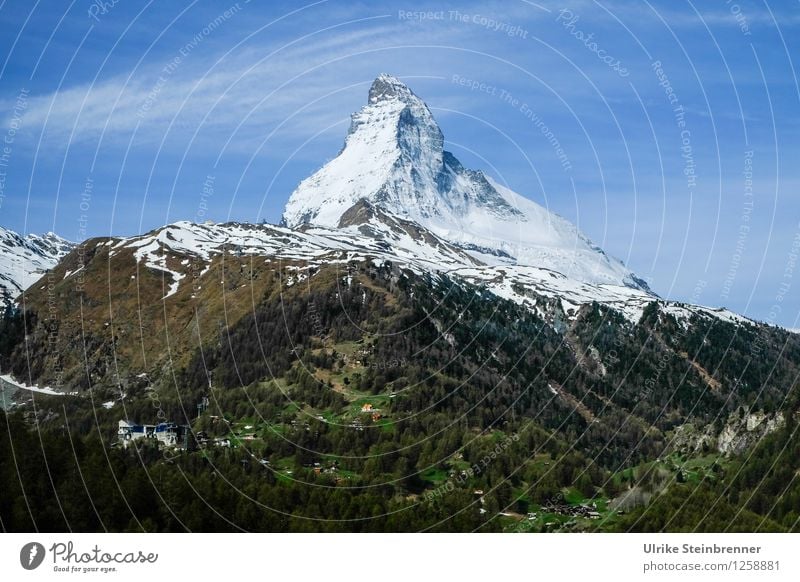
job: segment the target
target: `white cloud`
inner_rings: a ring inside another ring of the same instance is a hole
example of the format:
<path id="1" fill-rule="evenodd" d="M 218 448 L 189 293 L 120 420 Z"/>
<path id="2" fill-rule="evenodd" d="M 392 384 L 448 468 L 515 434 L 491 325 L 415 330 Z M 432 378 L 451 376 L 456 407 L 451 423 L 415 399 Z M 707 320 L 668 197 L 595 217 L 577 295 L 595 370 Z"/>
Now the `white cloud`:
<path id="1" fill-rule="evenodd" d="M 262 137 L 298 109 L 325 95 L 330 95 L 290 122 L 287 129 L 309 135 L 348 116 L 352 105 L 352 91 L 365 92 L 371 77 L 362 75 L 364 71 L 371 71 L 370 75 L 383 71 L 392 54 L 390 50 L 381 52 L 379 47 L 391 47 L 397 31 L 396 26 L 379 24 L 357 30 L 339 29 L 330 34 L 322 33 L 284 47 L 252 47 L 238 51 L 217 62 L 218 54 L 199 62 L 200 54 L 192 54 L 172 71 L 163 69 L 174 55 L 167 55 L 132 73 L 105 78 L 93 84 L 81 84 L 50 94 L 30 98 L 25 118 L 26 135 L 37 137 L 43 127 L 49 144 L 62 147 L 69 143 L 95 142 L 102 134 L 104 143 L 126 143 L 138 125 L 137 137 L 142 140 L 160 140 L 169 126 L 174 139 L 188 138 L 202 125 L 201 135 L 214 134 L 214 140 L 225 139 L 242 122 L 236 142 Z M 403 35 L 404 44 L 423 44 L 431 40 L 432 29 L 421 28 Z M 363 88 L 346 88 L 360 81 L 365 84 Z"/>
<path id="2" fill-rule="evenodd" d="M 136 143 L 159 143 L 169 130 L 167 147 L 185 147 L 197 129 L 200 143 L 216 145 L 230 142 L 229 147 L 250 151 L 294 112 L 322 96 L 329 95 L 287 122 L 271 140 L 280 140 L 281 135 L 293 135 L 295 142 L 337 122 L 346 121 L 353 108 L 355 94 L 364 95 L 373 75 L 384 71 L 399 75 L 450 72 L 483 66 L 493 68 L 492 74 L 519 77 L 519 72 L 492 60 L 494 44 L 509 42 L 504 36 L 477 25 L 448 19 L 432 23 L 399 21 L 396 10 L 363 19 L 363 9 L 339 10 L 332 26 L 309 22 L 311 34 L 290 38 L 283 43 L 254 40 L 223 58 L 224 48 L 212 53 L 209 41 L 191 52 L 173 71 L 163 68 L 178 55 L 178 43 L 173 52 L 160 52 L 137 70 L 101 77 L 98 82 L 73 85 L 54 93 L 31 97 L 25 120 L 26 136 L 37 140 L 40 131 L 45 130 L 44 151 L 60 151 L 73 144 L 95 146 L 102 136 L 102 146 L 127 144 L 136 129 Z M 528 5 L 484 4 L 463 8 L 462 12 L 490 14 L 531 29 L 538 21 L 551 19 L 551 14 Z M 454 96 L 449 82 L 442 101 L 452 106 L 459 99 L 466 108 L 470 96 Z M 544 51 L 537 52 L 535 58 L 542 61 L 559 57 Z M 486 51 L 486 56 L 458 50 Z M 363 81 L 364 88 L 347 87 Z M 439 46 L 436 50 L 420 48 L 425 45 Z M 311 14 L 300 14 L 299 18 L 310 20 Z M 432 100 L 438 96 L 427 93 L 424 98 Z M 512 40 L 530 48 L 526 41 Z"/>

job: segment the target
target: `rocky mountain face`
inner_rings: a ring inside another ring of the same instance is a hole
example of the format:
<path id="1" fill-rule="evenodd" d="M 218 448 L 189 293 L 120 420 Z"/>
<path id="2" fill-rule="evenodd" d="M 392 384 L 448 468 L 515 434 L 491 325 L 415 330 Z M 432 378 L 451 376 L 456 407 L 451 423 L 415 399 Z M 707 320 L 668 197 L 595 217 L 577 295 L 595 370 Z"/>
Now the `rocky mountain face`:
<path id="1" fill-rule="evenodd" d="M 759 410 L 752 412 L 746 407 L 741 407 L 727 417 L 721 429 L 712 425 L 702 425 L 698 428 L 691 422 L 676 428 L 675 441 L 675 449 L 689 455 L 712 451 L 717 451 L 724 455 L 742 454 L 757 445 L 769 435 L 785 427 L 787 421 L 781 411 L 769 413 Z"/>
<path id="2" fill-rule="evenodd" d="M 75 245 L 51 232 L 44 235 L 31 234 L 23 236 L 0 226 L 0 309 L 4 309 L 13 303 L 20 293 L 43 275 L 47 270 L 52 269 Z"/>

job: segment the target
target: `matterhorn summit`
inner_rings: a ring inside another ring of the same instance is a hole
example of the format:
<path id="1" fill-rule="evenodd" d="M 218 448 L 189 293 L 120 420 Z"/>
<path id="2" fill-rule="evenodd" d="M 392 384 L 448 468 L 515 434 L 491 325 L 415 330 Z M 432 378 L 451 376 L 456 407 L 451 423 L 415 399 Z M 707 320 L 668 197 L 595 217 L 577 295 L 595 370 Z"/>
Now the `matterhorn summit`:
<path id="1" fill-rule="evenodd" d="M 566 220 L 496 182 L 482 172 L 466 169 L 451 153 L 444 150 L 444 137 L 428 106 L 402 82 L 391 75 L 380 74 L 370 86 L 367 104 L 354 114 L 344 145 L 338 156 L 299 184 L 286 205 L 282 221 L 288 227 L 347 228 L 354 208 L 367 205 L 397 219 L 415 223 L 487 265 L 520 265 L 552 270 L 579 282 L 623 286 L 646 290 L 646 285 L 620 262 L 608 256 Z"/>

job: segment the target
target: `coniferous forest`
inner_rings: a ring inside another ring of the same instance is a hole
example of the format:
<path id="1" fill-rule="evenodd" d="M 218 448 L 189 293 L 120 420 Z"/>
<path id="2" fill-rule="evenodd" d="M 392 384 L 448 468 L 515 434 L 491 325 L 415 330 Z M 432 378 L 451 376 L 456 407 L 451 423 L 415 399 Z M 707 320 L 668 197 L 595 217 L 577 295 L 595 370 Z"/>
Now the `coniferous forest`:
<path id="1" fill-rule="evenodd" d="M 147 358 L 126 349 L 125 318 L 110 340 L 99 321 L 77 341 L 65 341 L 56 358 L 47 341 L 52 332 L 34 296 L 24 309 L 8 309 L 0 328 L 0 367 L 40 385 L 71 377 L 75 390 L 65 397 L 33 393 L 5 409 L 0 420 L 0 524 L 5 531 L 455 531 L 542 532 L 585 531 L 797 531 L 800 505 L 797 371 L 800 343 L 793 334 L 768 326 L 734 323 L 699 315 L 681 322 L 653 300 L 636 324 L 598 303 L 586 305 L 570 318 L 542 296 L 540 312 L 497 297 L 478 287 L 440 275 L 420 275 L 388 264 L 357 263 L 314 270 L 302 285 L 287 286 L 285 273 L 261 274 L 261 291 L 235 320 L 201 315 L 215 306 L 186 303 L 186 327 L 205 322 L 189 349 Z M 173 422 L 188 428 L 179 446 L 167 447 L 150 438 L 123 444 L 116 429 L 124 418 L 139 423 Z"/>

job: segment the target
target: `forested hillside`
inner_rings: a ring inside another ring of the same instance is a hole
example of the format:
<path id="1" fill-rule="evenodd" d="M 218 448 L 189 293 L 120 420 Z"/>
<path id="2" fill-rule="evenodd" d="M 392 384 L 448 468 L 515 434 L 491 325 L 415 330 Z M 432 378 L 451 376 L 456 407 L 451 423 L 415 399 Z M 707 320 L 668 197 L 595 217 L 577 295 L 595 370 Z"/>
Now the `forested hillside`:
<path id="1" fill-rule="evenodd" d="M 103 371 L 97 364 L 74 396 L 36 395 L 5 412 L 0 433 L 0 519 L 5 530 L 109 531 L 433 531 L 707 530 L 797 530 L 797 335 L 777 329 L 699 315 L 685 321 L 675 317 L 655 299 L 636 325 L 606 305 L 588 304 L 571 317 L 552 299 L 542 298 L 539 312 L 444 275 L 420 275 L 389 262 L 353 261 L 343 266 L 274 265 L 264 261 L 217 262 L 201 285 L 195 286 L 198 297 L 177 296 L 169 317 L 154 327 L 171 352 L 137 354 L 139 311 L 134 304 L 115 304 L 112 326 L 127 331 L 90 343 L 63 339 L 59 360 L 77 377 L 80 360 L 104 362 L 98 353 L 114 358 Z M 0 363 L 21 377 L 46 380 L 56 369 L 49 361 L 48 327 L 35 294 L 25 310 L 8 310 L 0 331 Z M 116 423 L 125 418 L 144 423 L 167 420 L 192 426 L 188 450 L 160 448 L 148 441 L 128 448 L 117 446 Z M 197 289 L 234 266 L 240 293 L 221 293 L 218 305 Z M 87 291 L 81 300 L 103 309 L 99 291 Z M 72 330 L 81 328 L 80 311 L 61 325 Z M 65 289 L 61 301 L 75 301 Z"/>

